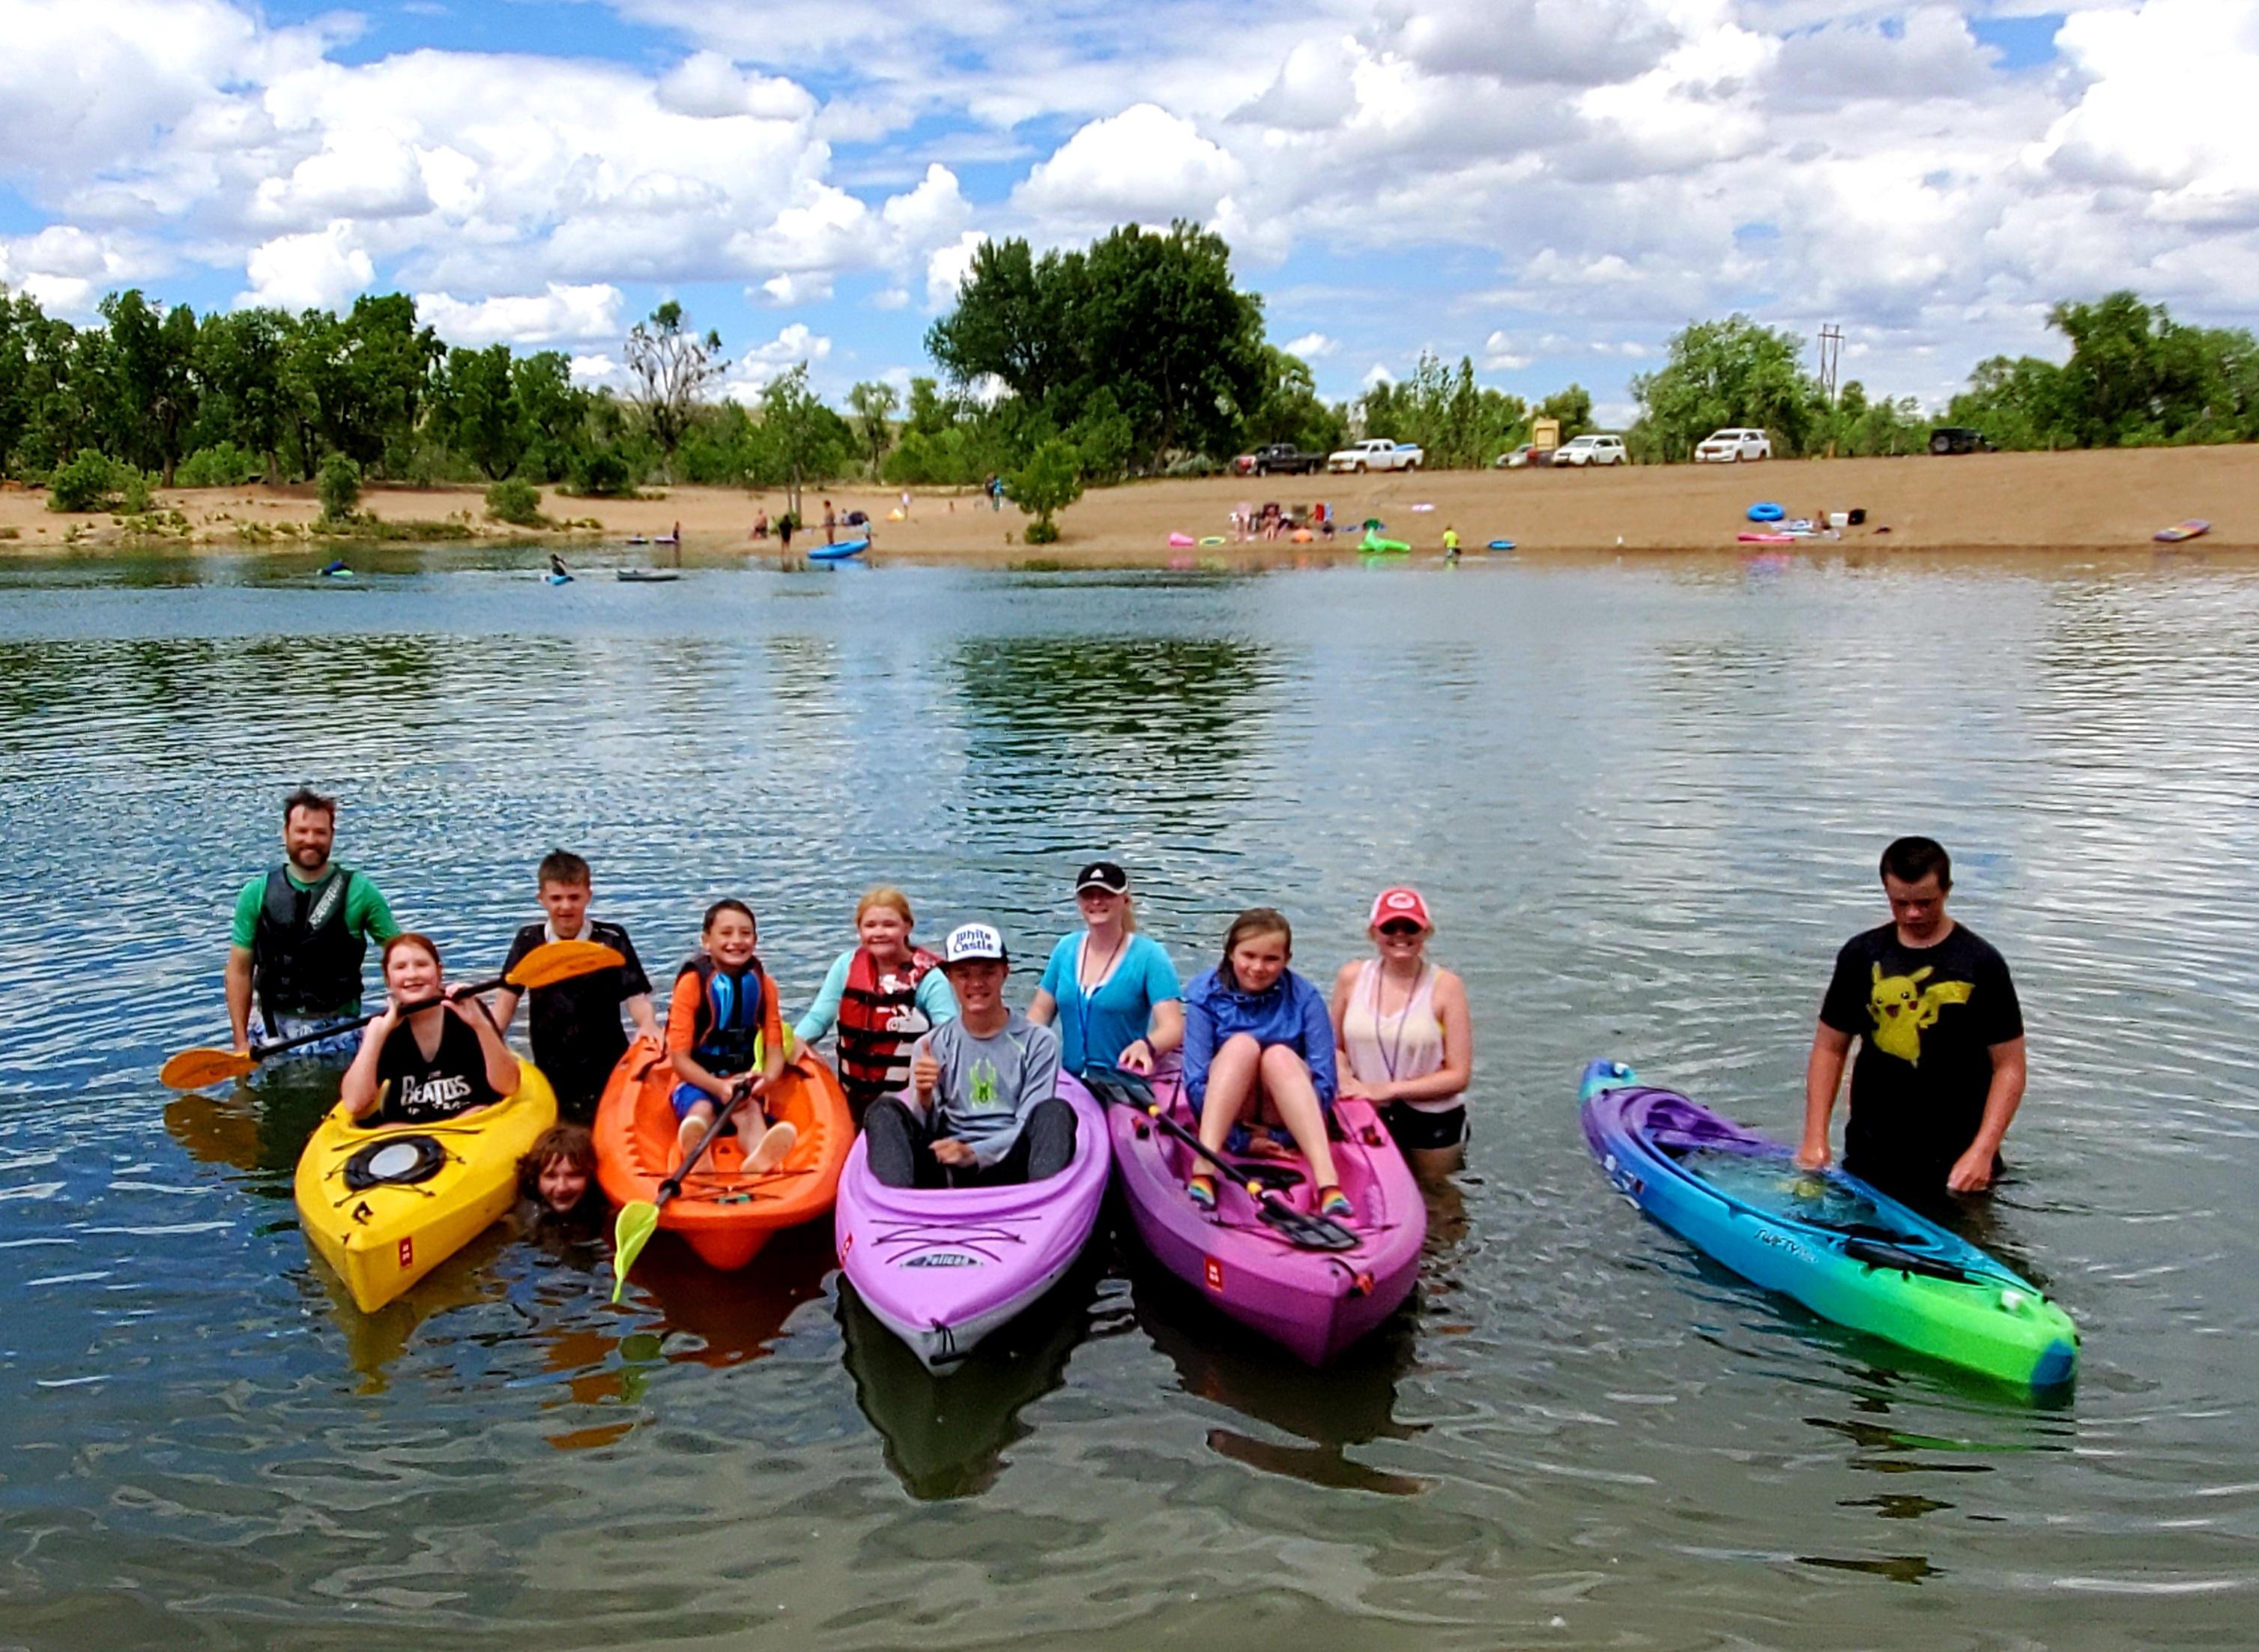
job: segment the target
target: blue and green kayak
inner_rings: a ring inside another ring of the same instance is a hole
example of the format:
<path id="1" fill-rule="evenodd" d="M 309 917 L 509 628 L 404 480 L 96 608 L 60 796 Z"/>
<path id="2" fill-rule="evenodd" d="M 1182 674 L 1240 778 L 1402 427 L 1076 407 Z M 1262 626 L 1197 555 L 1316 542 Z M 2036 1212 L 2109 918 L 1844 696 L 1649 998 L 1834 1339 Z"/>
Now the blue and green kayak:
<path id="1" fill-rule="evenodd" d="M 1788 1147 L 1743 1129 L 1674 1092 L 1646 1086 L 1623 1064 L 1597 1059 L 1586 1068 L 1580 1092 L 1583 1132 L 1614 1186 L 1645 1214 L 1743 1278 L 1793 1299 L 1823 1318 L 2015 1385 L 2036 1390 L 2057 1387 L 2073 1378 L 2078 1357 L 2077 1329 L 2064 1311 L 1999 1261 L 1915 1211 L 1840 1170 L 1803 1171 Z"/>

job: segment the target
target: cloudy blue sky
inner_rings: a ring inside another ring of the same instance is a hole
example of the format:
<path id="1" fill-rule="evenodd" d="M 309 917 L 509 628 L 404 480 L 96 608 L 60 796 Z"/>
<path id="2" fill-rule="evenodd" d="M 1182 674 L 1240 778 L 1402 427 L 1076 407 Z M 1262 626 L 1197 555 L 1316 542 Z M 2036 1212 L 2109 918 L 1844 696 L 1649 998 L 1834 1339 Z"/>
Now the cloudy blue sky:
<path id="1" fill-rule="evenodd" d="M 1229 239 L 1243 282 L 1265 296 L 1272 336 L 1308 357 L 1329 396 L 1407 369 L 1422 348 L 1473 358 L 1487 382 L 1533 395 L 1580 381 L 1621 418 L 1628 381 L 1685 320 L 1739 310 L 1806 334 L 1832 320 L 1846 331 L 1845 377 L 1938 402 L 1989 352 L 2059 352 L 2042 325 L 2049 303 L 2129 285 L 2193 320 L 2259 321 L 2258 0 L 1859 4 L 1822 0 L 1078 0 L 1033 7 L 992 0 L 407 0 L 338 10 L 296 0 L 0 0 L 0 281 L 74 317 L 120 285 L 204 307 L 343 305 L 359 290 L 406 289 L 449 340 L 567 349 L 586 377 L 613 374 L 625 326 L 668 295 L 724 335 L 739 394 L 802 359 L 824 388 L 927 370 L 920 339 L 981 239 L 1075 244 L 1117 223 L 1198 219 Z"/>

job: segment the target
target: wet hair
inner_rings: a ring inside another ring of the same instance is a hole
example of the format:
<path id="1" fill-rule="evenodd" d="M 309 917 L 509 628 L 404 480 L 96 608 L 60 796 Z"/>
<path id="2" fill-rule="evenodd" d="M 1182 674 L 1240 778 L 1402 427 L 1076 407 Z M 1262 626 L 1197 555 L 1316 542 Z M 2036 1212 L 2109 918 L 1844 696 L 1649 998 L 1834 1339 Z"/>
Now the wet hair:
<path id="1" fill-rule="evenodd" d="M 592 1133 L 587 1127 L 568 1122 L 553 1125 L 538 1136 L 517 1162 L 517 1184 L 520 1196 L 539 1200 L 539 1176 L 552 1161 L 562 1159 L 581 1170 L 589 1180 L 581 1199 L 572 1210 L 555 1214 L 576 1217 L 600 1213 L 604 1198 L 597 1181 L 597 1158 Z"/>
<path id="2" fill-rule="evenodd" d="M 537 876 L 538 884 L 557 883 L 560 885 L 587 887 L 591 883 L 590 867 L 585 858 L 571 851 L 559 848 L 551 851 L 539 863 Z"/>
<path id="3" fill-rule="evenodd" d="M 1935 872 L 1942 893 L 1952 888 L 1950 858 L 1943 847 L 1931 838 L 1912 836 L 1896 839 L 1883 851 L 1879 865 L 1880 874 L 1914 885 Z"/>
<path id="4" fill-rule="evenodd" d="M 414 945 L 426 951 L 431 958 L 435 966 L 441 966 L 441 955 L 435 943 L 427 936 L 416 932 L 402 932 L 385 942 L 381 956 L 381 968 L 387 965 L 394 951 L 403 945 Z"/>
<path id="5" fill-rule="evenodd" d="M 867 912 L 874 908 L 883 908 L 893 911 L 901 917 L 906 929 L 914 928 L 914 915 L 907 895 L 898 887 L 880 884 L 866 890 L 859 901 L 855 909 L 855 921 L 858 925 Z"/>
<path id="6" fill-rule="evenodd" d="M 287 795 L 282 803 L 282 820 L 287 827 L 293 814 L 301 808 L 324 815 L 334 823 L 338 805 L 334 797 L 320 794 L 309 787 L 300 786 Z"/>
<path id="7" fill-rule="evenodd" d="M 1219 975 L 1236 991 L 1240 986 L 1231 963 L 1232 954 L 1242 943 L 1255 936 L 1277 933 L 1285 940 L 1290 959 L 1292 950 L 1292 928 L 1286 917 L 1274 908 L 1260 907 L 1243 910 L 1235 919 L 1225 935 Z"/>
<path id="8" fill-rule="evenodd" d="M 716 901 L 708 908 L 702 922 L 702 935 L 711 932 L 719 916 L 725 913 L 734 912 L 743 915 L 748 922 L 757 925 L 757 921 L 752 908 L 744 901 L 732 898 L 725 898 Z"/>

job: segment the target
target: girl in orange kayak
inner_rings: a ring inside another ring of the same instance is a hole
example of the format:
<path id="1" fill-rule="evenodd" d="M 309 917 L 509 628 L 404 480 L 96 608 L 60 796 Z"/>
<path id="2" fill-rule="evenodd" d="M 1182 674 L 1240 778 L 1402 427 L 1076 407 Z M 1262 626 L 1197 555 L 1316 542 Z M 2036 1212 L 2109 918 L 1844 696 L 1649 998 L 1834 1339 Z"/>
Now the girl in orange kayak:
<path id="1" fill-rule="evenodd" d="M 747 1151 L 746 1169 L 756 1175 L 780 1163 L 798 1137 L 790 1123 L 770 1123 L 759 1100 L 783 1073 L 787 1055 L 774 986 L 756 957 L 757 929 L 752 911 L 745 902 L 726 898 L 709 907 L 702 929 L 702 950 L 682 965 L 672 992 L 666 1046 L 679 1082 L 671 1099 L 679 1121 L 678 1152 L 685 1159 L 701 1143 L 720 1113 L 743 1086 L 750 1126 L 761 1130 Z"/>

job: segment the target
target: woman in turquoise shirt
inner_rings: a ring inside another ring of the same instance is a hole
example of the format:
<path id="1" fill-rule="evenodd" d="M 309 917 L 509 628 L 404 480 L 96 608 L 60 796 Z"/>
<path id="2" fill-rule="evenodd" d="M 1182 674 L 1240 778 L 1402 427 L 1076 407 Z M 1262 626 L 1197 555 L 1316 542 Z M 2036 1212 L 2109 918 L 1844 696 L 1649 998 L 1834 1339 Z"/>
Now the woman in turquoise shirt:
<path id="1" fill-rule="evenodd" d="M 1101 861 L 1086 866 L 1076 879 L 1076 894 L 1087 928 L 1057 943 L 1027 1014 L 1032 1022 L 1055 1026 L 1061 1038 L 1063 1067 L 1079 1076 L 1093 1066 L 1149 1075 L 1182 1044 L 1185 1024 L 1179 977 L 1164 948 L 1137 931 L 1127 874 L 1118 864 Z"/>

